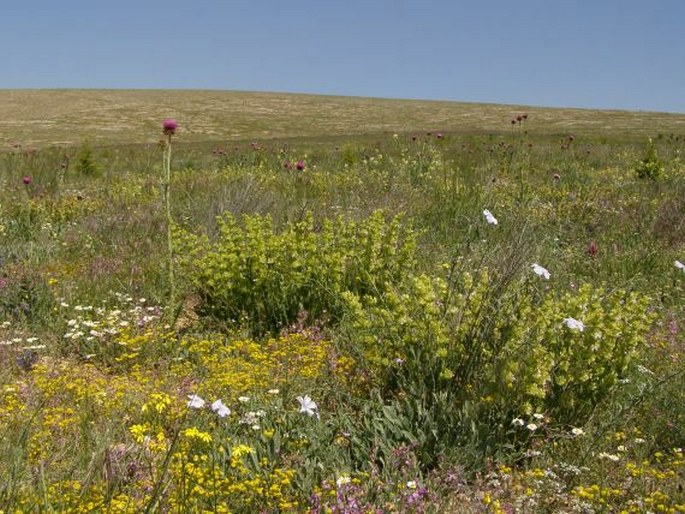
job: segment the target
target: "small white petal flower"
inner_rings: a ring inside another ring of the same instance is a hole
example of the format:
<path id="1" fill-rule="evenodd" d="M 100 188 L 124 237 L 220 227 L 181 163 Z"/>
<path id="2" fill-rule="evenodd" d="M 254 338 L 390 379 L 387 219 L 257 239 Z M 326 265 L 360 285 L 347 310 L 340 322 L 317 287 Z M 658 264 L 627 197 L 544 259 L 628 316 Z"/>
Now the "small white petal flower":
<path id="1" fill-rule="evenodd" d="M 575 427 L 571 429 L 571 431 L 572 435 L 576 436 L 580 436 L 584 434 L 584 432 L 582 428 Z"/>
<path id="2" fill-rule="evenodd" d="M 339 476 L 336 481 L 336 485 L 340 487 L 340 486 L 350 484 L 351 482 L 351 478 L 348 474 L 344 474 L 340 476 Z"/>
<path id="3" fill-rule="evenodd" d="M 535 431 L 538 427 L 535 423 L 528 423 L 530 424 L 526 425 L 526 428 L 531 431 Z"/>
<path id="4" fill-rule="evenodd" d="M 305 413 L 310 416 L 313 416 L 317 414 L 316 410 L 318 409 L 317 404 L 307 395 L 303 397 L 298 395 L 297 400 L 300 404 L 300 408 L 299 413 Z"/>
<path id="5" fill-rule="evenodd" d="M 272 395 L 276 395 L 280 393 L 279 389 L 271 389 L 267 391 L 267 392 Z"/>
<path id="6" fill-rule="evenodd" d="M 246 403 L 249 402 L 250 398 L 251 397 L 245 396 L 240 396 L 239 398 L 238 396 L 238 401 L 242 403 Z"/>
<path id="7" fill-rule="evenodd" d="M 231 414 L 231 410 L 225 405 L 221 399 L 218 399 L 211 404 L 212 409 L 219 417 L 223 418 Z"/>
<path id="8" fill-rule="evenodd" d="M 532 269 L 535 274 L 542 277 L 547 280 L 549 280 L 551 275 L 549 271 L 545 268 L 534 262 L 531 266 Z"/>
<path id="9" fill-rule="evenodd" d="M 412 481 L 414 480 L 410 481 L 409 480 L 406 484 L 406 487 L 410 489 L 415 489 L 417 488 L 417 484 L 416 481 Z"/>
<path id="10" fill-rule="evenodd" d="M 188 395 L 189 400 L 186 405 L 190 408 L 200 409 L 204 407 L 205 406 L 205 402 L 202 398 L 195 394 L 191 395 Z"/>
<path id="11" fill-rule="evenodd" d="M 523 426 L 525 422 L 524 421 L 524 420 L 520 418 L 516 418 L 512 420 L 512 425 L 521 426 Z"/>
<path id="12" fill-rule="evenodd" d="M 540 420 L 544 419 L 544 415 L 539 413 L 532 414 L 534 418 Z"/>
<path id="13" fill-rule="evenodd" d="M 599 458 L 602 459 L 607 459 L 616 462 L 620 460 L 620 458 L 618 455 L 606 453 L 607 452 L 603 452 L 599 454 Z"/>
<path id="14" fill-rule="evenodd" d="M 498 220 L 494 216 L 488 209 L 484 209 L 486 210 L 483 210 L 483 214 L 488 224 L 494 225 L 498 225 Z"/>
<path id="15" fill-rule="evenodd" d="M 572 330 L 577 330 L 581 332 L 583 332 L 585 328 L 585 326 L 583 322 L 575 319 L 571 317 L 568 317 L 563 320 L 567 327 Z"/>
<path id="16" fill-rule="evenodd" d="M 678 260 L 677 259 L 674 263 L 676 268 L 685 272 L 685 264 Z"/>

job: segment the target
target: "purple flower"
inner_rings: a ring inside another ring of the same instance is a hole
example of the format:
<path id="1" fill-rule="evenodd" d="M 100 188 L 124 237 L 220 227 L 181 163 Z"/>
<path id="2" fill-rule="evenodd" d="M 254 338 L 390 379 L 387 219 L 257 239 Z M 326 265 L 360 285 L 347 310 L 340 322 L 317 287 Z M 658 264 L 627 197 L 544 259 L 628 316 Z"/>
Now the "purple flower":
<path id="1" fill-rule="evenodd" d="M 32 178 L 29 176 L 24 176 L 22 180 L 23 184 L 27 186 L 31 184 L 32 182 Z"/>
<path id="2" fill-rule="evenodd" d="M 176 120 L 171 118 L 168 118 L 163 121 L 163 130 L 165 135 L 174 135 L 178 126 L 178 124 Z"/>
<path id="3" fill-rule="evenodd" d="M 299 160 L 296 164 L 296 169 L 300 171 L 303 171 L 305 168 L 305 164 L 304 160 Z"/>

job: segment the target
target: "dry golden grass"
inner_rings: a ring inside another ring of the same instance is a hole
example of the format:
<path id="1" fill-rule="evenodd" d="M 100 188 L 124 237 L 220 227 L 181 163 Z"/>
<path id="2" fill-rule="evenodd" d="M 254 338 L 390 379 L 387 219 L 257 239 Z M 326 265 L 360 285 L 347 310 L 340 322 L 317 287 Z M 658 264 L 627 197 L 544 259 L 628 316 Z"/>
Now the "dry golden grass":
<path id="1" fill-rule="evenodd" d="M 524 112 L 530 115 L 530 130 L 546 134 L 578 133 L 624 137 L 685 132 L 685 115 L 660 113 L 546 108 L 449 102 L 222 91 L 169 90 L 0 90 L 0 151 L 19 145 L 38 148 L 46 146 L 78 144 L 86 140 L 99 144 L 155 142 L 159 134 L 161 120 L 166 117 L 178 118 L 182 131 L 180 135 L 186 141 L 234 140 L 292 137 L 359 135 L 387 132 L 433 131 L 468 133 L 508 132 L 512 116 Z"/>

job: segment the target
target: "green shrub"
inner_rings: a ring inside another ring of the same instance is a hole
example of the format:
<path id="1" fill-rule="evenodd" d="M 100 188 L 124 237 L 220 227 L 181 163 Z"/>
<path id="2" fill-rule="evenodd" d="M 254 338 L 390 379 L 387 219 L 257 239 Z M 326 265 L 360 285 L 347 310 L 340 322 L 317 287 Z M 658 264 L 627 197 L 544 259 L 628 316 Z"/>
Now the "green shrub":
<path id="1" fill-rule="evenodd" d="M 634 293 L 611 292 L 584 286 L 577 291 L 559 296 L 538 293 L 528 282 L 502 283 L 483 270 L 474 276 L 466 272 L 453 281 L 424 275 L 412 277 L 379 296 L 365 297 L 349 292 L 343 295 L 347 302 L 344 327 L 350 346 L 359 348 L 380 392 L 394 408 L 394 417 L 409 416 L 411 428 L 407 428 L 405 418 L 400 425 L 408 443 L 420 445 L 424 463 L 429 465 L 455 445 L 486 453 L 500 451 L 514 441 L 525 442 L 528 434 L 512 429 L 512 419 L 543 413 L 554 425 L 582 424 L 620 381 L 627 376 L 649 329 L 653 316 L 647 309 L 647 299 Z M 570 329 L 563 321 L 567 318 L 581 319 L 585 325 L 584 331 Z"/>
<path id="2" fill-rule="evenodd" d="M 648 178 L 646 179 L 657 180 L 664 172 L 664 164 L 658 157 L 655 146 L 651 138 L 648 141 L 643 159 L 638 164 L 636 171 L 639 178 L 643 179 Z"/>
<path id="3" fill-rule="evenodd" d="M 399 216 L 388 222 L 380 211 L 357 223 L 345 219 L 325 220 L 317 231 L 311 214 L 299 223 L 290 223 L 279 232 L 274 229 L 269 216 L 245 216 L 240 224 L 230 215 L 224 215 L 219 221 L 219 238 L 213 243 L 194 238 L 187 233 L 177 236 L 182 253 L 196 252 L 186 262 L 189 279 L 202 300 L 200 311 L 220 321 L 245 322 L 254 333 L 274 332 L 295 322 L 300 311 L 307 311 L 311 319 L 327 318 L 333 320 L 338 318 L 341 293 L 350 291 L 363 296 L 380 294 L 412 272 L 415 267 L 415 240 L 411 230 L 403 226 Z"/>
<path id="4" fill-rule="evenodd" d="M 92 176 L 90 177 L 100 176 L 101 168 L 96 160 L 92 146 L 88 143 L 84 143 L 81 147 L 76 157 L 76 161 L 75 168 L 78 173 L 85 176 Z"/>

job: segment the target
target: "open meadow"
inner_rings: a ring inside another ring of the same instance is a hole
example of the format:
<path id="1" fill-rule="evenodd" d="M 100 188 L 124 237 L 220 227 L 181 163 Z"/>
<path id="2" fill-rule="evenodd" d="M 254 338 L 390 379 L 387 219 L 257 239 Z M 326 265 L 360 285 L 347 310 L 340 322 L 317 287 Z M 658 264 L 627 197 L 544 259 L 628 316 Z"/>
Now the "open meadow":
<path id="1" fill-rule="evenodd" d="M 3 91 L 0 99 L 0 513 L 66 512 L 557 513 L 681 513 L 685 506 L 685 115 L 279 94 L 202 91 Z"/>

